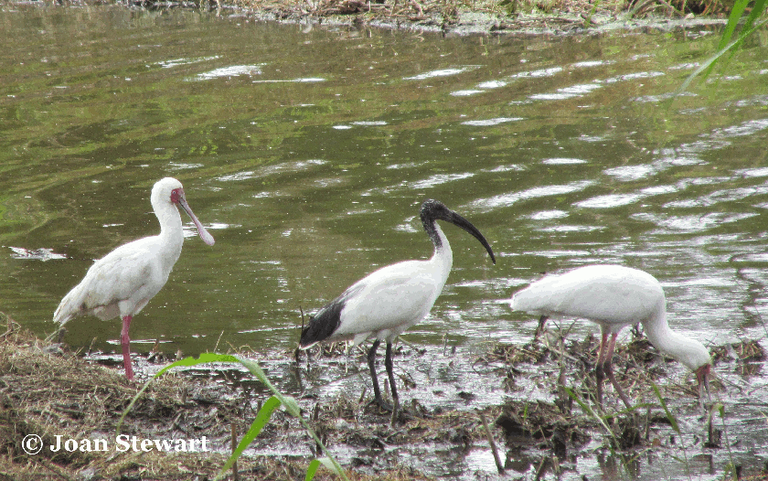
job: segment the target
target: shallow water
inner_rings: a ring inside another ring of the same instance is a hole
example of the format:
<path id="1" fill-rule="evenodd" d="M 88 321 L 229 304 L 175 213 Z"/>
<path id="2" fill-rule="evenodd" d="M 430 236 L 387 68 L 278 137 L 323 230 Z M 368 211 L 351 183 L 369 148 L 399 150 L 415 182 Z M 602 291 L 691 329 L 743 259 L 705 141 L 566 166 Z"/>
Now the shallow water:
<path id="1" fill-rule="evenodd" d="M 41 336 L 54 330 L 49 320 L 61 297 L 80 280 L 92 262 L 123 242 L 158 232 L 148 199 L 152 183 L 167 174 L 181 179 L 194 212 L 217 239 L 214 248 L 201 243 L 186 217 L 189 237 L 168 283 L 130 326 L 134 352 L 147 352 L 157 340 L 164 351 L 189 354 L 247 344 L 257 350 L 290 350 L 298 340 L 301 311 L 311 313 L 374 268 L 404 259 L 429 257 L 432 249 L 418 221 L 418 207 L 425 198 L 437 198 L 472 221 L 487 236 L 499 259 L 494 267 L 476 240 L 451 226 L 444 227 L 454 251 L 454 269 L 430 316 L 404 336 L 415 345 L 455 345 L 461 349 L 484 341 L 527 342 L 536 322 L 507 308 L 510 293 L 546 272 L 597 262 L 619 263 L 651 271 L 664 285 L 673 327 L 710 345 L 764 336 L 768 186 L 768 68 L 765 31 L 750 40 L 732 61 L 680 98 L 667 102 L 686 76 L 711 53 L 719 37 L 717 26 L 576 36 L 455 37 L 376 30 L 319 29 L 306 26 L 256 23 L 241 15 L 218 16 L 187 11 L 147 12 L 105 7 L 59 8 L 3 5 L 0 30 L 11 41 L 0 53 L 0 166 L 0 270 L 0 309 Z M 73 347 L 117 350 L 120 323 L 84 318 L 70 322 L 66 340 Z M 768 453 L 758 441 L 749 453 L 761 464 Z M 740 404 L 759 414 L 765 408 L 746 395 Z M 577 324 L 576 337 L 595 330 L 590 324 Z"/>

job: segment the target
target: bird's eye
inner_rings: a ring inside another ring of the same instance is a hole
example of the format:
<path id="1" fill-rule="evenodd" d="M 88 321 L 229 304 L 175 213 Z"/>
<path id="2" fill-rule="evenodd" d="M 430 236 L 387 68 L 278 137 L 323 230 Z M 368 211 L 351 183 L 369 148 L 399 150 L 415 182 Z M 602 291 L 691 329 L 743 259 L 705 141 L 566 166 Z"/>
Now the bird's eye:
<path id="1" fill-rule="evenodd" d="M 182 195 L 181 191 L 182 190 L 177 188 L 177 189 L 172 190 L 171 194 L 170 199 L 172 203 L 177 203 L 179 202 Z"/>

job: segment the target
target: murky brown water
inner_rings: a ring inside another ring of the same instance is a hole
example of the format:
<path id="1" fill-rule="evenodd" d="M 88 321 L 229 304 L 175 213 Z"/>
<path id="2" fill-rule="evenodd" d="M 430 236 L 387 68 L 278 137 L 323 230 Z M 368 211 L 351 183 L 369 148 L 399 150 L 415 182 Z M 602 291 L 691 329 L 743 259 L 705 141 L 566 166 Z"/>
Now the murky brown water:
<path id="1" fill-rule="evenodd" d="M 170 174 L 184 183 L 189 203 L 218 241 L 212 249 L 191 235 L 168 283 L 131 326 L 134 350 L 147 352 L 158 338 L 167 352 L 193 353 L 246 343 L 258 350 L 291 349 L 298 339 L 299 311 L 312 312 L 372 269 L 398 260 L 431 256 L 431 247 L 418 222 L 418 206 L 426 197 L 438 198 L 470 219 L 489 239 L 500 260 L 493 267 L 476 241 L 458 229 L 445 228 L 454 250 L 454 270 L 430 317 L 404 336 L 413 344 L 471 346 L 484 341 L 525 342 L 536 321 L 509 311 L 506 301 L 513 291 L 544 272 L 597 262 L 622 263 L 654 273 L 666 288 L 673 325 L 709 345 L 765 336 L 768 183 L 768 67 L 765 31 L 751 40 L 728 65 L 671 105 L 665 102 L 696 65 L 710 54 L 719 37 L 716 27 L 561 37 L 452 38 L 377 30 L 338 31 L 251 22 L 241 16 L 220 17 L 192 12 L 148 13 L 115 8 L 41 8 L 4 5 L 0 17 L 0 32 L 8 41 L 0 53 L 0 270 L 0 309 L 41 335 L 54 330 L 49 321 L 61 297 L 83 276 L 91 262 L 123 242 L 158 231 L 149 203 L 149 189 L 157 179 Z M 85 317 L 70 324 L 66 340 L 71 346 L 116 350 L 120 324 Z M 754 421 L 765 409 L 762 380 L 750 378 L 747 392 L 726 401 L 747 408 L 737 423 L 746 433 L 764 431 L 765 421 Z M 746 437 L 737 453 L 759 465 L 768 458 L 762 436 Z M 724 453 L 713 475 L 697 469 L 695 479 L 717 478 L 729 456 Z M 579 324 L 574 335 L 590 332 L 594 326 Z"/>

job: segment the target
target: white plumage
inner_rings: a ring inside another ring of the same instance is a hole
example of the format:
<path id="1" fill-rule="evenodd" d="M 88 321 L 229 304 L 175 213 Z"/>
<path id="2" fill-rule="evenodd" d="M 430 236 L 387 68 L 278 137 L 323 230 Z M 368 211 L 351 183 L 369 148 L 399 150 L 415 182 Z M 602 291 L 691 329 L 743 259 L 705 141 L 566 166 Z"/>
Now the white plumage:
<path id="1" fill-rule="evenodd" d="M 591 265 L 572 270 L 563 274 L 547 276 L 513 295 L 511 309 L 542 316 L 540 327 L 546 318 L 552 316 L 585 318 L 601 326 L 602 336 L 596 369 L 599 403 L 602 398 L 602 372 L 607 374 L 627 407 L 631 405 L 613 376 L 611 368 L 611 360 L 617 335 L 623 327 L 641 323 L 649 340 L 656 348 L 678 360 L 696 373 L 700 391 L 703 384 L 708 391 L 708 377 L 710 373 L 712 362 L 709 352 L 701 343 L 671 330 L 667 322 L 665 294 L 659 282 L 651 275 L 641 270 L 615 265 Z"/>
<path id="2" fill-rule="evenodd" d="M 326 341 L 347 340 L 351 338 L 356 345 L 372 336 L 381 341 L 393 342 L 397 336 L 427 316 L 446 282 L 452 263 L 452 252 L 443 232 L 439 231 L 445 247 L 436 252 L 431 259 L 423 261 L 415 260 L 401 262 L 381 268 L 348 288 L 343 295 L 345 304 L 338 327 Z"/>
<path id="3" fill-rule="evenodd" d="M 53 320 L 62 326 L 74 317 L 81 315 L 93 315 L 103 320 L 108 320 L 119 316 L 123 321 L 121 338 L 126 376 L 133 380 L 133 372 L 130 357 L 128 330 L 132 317 L 139 313 L 166 283 L 173 267 L 180 255 L 184 239 L 181 218 L 176 205 L 181 206 L 193 221 L 202 240 L 209 245 L 213 245 L 215 241 L 198 220 L 187 203 L 182 185 L 178 180 L 168 177 L 157 182 L 152 189 L 151 202 L 162 229 L 159 235 L 142 238 L 120 246 L 92 265 L 81 282 L 63 298 L 54 314 Z"/>
<path id="4" fill-rule="evenodd" d="M 374 389 L 375 400 L 382 408 L 389 409 L 381 396 L 374 364 L 376 350 L 382 340 L 387 342 L 385 364 L 390 382 L 390 387 L 394 401 L 393 420 L 397 411 L 398 399 L 392 367 L 391 352 L 392 343 L 397 336 L 426 317 L 446 282 L 452 266 L 452 252 L 448 240 L 436 221 L 443 220 L 457 225 L 477 238 L 486 249 L 495 264 L 495 257 L 486 239 L 470 222 L 438 201 L 428 200 L 422 204 L 420 215 L 424 228 L 434 245 L 434 254 L 430 259 L 404 261 L 381 268 L 351 286 L 337 298 L 318 311 L 302 332 L 300 346 L 305 349 L 317 343 L 350 340 L 357 344 L 369 338 L 376 339 L 368 353 L 368 362 Z"/>

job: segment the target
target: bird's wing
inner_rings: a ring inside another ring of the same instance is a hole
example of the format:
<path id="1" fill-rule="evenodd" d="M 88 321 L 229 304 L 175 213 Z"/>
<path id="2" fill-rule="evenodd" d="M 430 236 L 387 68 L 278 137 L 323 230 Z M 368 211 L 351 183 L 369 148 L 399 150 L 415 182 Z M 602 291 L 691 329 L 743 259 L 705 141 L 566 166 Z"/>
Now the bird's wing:
<path id="1" fill-rule="evenodd" d="M 383 268 L 360 281 L 350 288 L 351 295 L 347 298 L 340 317 L 339 334 L 358 334 L 388 330 L 401 332 L 424 318 L 429 312 L 444 286 L 435 278 L 434 274 L 424 268 L 424 263 L 420 261 L 406 261 Z"/>
<path id="2" fill-rule="evenodd" d="M 423 261 L 407 261 L 387 266 L 378 270 L 352 285 L 339 296 L 324 307 L 314 316 L 302 334 L 300 343 L 303 348 L 324 340 L 344 340 L 385 330 L 395 334 L 401 332 L 425 317 L 442 289 L 442 282 L 435 280 L 434 274 L 430 274 Z"/>
<path id="3" fill-rule="evenodd" d="M 515 294 L 512 301 L 512 309 L 540 315 L 576 317 L 617 324 L 633 324 L 648 319 L 664 300 L 663 290 L 655 279 L 645 272 L 618 266 L 589 266 L 558 275 L 547 276 Z"/>
<path id="4" fill-rule="evenodd" d="M 136 304 L 144 304 L 160 290 L 161 286 L 154 288 L 157 283 L 157 263 L 151 249 L 152 244 L 141 239 L 119 247 L 94 263 L 89 269 L 82 281 L 67 294 L 61 302 L 54 315 L 54 321 L 64 324 L 70 319 L 80 314 L 92 313 L 105 320 L 119 315 L 118 302 L 135 299 Z"/>

